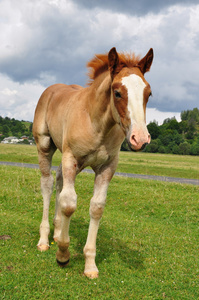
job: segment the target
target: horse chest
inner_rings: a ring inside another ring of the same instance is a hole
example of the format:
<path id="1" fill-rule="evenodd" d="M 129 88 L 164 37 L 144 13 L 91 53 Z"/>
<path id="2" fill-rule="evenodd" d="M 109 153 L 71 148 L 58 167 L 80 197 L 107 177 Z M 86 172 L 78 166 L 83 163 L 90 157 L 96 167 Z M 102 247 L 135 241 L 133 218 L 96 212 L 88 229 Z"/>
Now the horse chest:
<path id="1" fill-rule="evenodd" d="M 97 165 L 105 163 L 110 157 L 110 156 L 105 147 L 106 146 L 101 146 L 99 150 L 98 149 L 94 155 L 93 154 L 92 162 L 97 164 Z"/>
<path id="2" fill-rule="evenodd" d="M 88 166 L 90 166 L 93 168 L 100 166 L 104 164 L 106 164 L 107 160 L 108 162 L 110 158 L 110 155 L 107 150 L 105 146 L 100 146 L 99 149 L 96 150 L 91 152 L 91 153 L 84 156 L 78 159 L 79 170 L 80 169 L 82 169 Z"/>

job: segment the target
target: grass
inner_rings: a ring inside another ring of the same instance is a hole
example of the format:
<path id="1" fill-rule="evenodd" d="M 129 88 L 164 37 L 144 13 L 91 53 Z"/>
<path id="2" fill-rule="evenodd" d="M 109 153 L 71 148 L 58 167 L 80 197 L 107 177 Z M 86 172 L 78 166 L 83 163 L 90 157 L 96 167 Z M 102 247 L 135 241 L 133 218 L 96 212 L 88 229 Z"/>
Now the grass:
<path id="1" fill-rule="evenodd" d="M 120 152 L 120 157 L 119 164 L 117 170 L 123 172 L 139 174 L 154 175 L 175 177 L 195 179 L 199 179 L 199 156 L 187 156 L 167 154 L 162 154 L 144 153 L 140 152 L 136 153 L 126 152 Z"/>
<path id="2" fill-rule="evenodd" d="M 84 264 L 83 249 L 86 239 L 89 222 L 89 203 L 92 193 L 94 176 L 90 174 L 80 174 L 76 181 L 76 191 L 78 195 L 78 208 L 72 218 L 70 230 L 71 242 L 70 246 L 71 260 L 67 269 L 60 269 L 55 262 L 56 245 L 53 241 L 53 228 L 52 223 L 54 211 L 54 200 L 50 205 L 50 218 L 51 230 L 50 239 L 51 249 L 44 253 L 38 252 L 36 248 L 39 237 L 39 229 L 42 213 L 42 202 L 39 184 L 40 178 L 39 170 L 19 168 L 8 166 L 0 166 L 1 178 L 0 209 L 1 235 L 8 235 L 12 238 L 8 240 L 0 240 L 1 251 L 0 272 L 0 287 L 1 299 L 121 299 L 181 299 L 199 299 L 198 228 L 198 197 L 199 187 L 197 186 L 115 177 L 110 184 L 106 206 L 99 230 L 97 242 L 97 257 L 96 261 L 100 272 L 100 277 L 92 281 L 83 276 Z M 16 152 L 14 156 L 24 161 L 23 157 Z M 33 163 L 35 154 L 28 153 Z M 28 147 L 31 151 L 35 147 Z M 12 155 L 8 158 L 12 159 Z"/>
<path id="3" fill-rule="evenodd" d="M 38 157 L 37 150 L 36 146 L 28 145 L 24 145 L 4 144 L 0 144 L 0 161 L 16 162 L 38 164 Z M 55 154 L 53 157 L 53 165 L 57 166 L 60 164 L 61 160 L 61 153 L 57 150 Z"/>
<path id="4" fill-rule="evenodd" d="M 8 240 L 0 240 L 1 251 L 0 272 L 0 294 L 2 299 L 123 299 L 181 299 L 199 299 L 198 220 L 198 198 L 199 186 L 194 186 L 163 182 L 114 177 L 109 188 L 106 207 L 101 222 L 97 242 L 97 256 L 96 260 L 101 276 L 93 281 L 83 277 L 84 264 L 83 249 L 87 236 L 89 221 L 89 202 L 92 195 L 94 175 L 83 173 L 78 176 L 76 182 L 76 191 L 78 195 L 78 208 L 72 218 L 70 230 L 71 242 L 70 246 L 71 260 L 68 268 L 64 269 L 59 268 L 54 260 L 57 246 L 53 241 L 53 232 L 54 200 L 50 205 L 50 218 L 51 230 L 50 239 L 51 249 L 44 253 L 38 252 L 36 248 L 39 237 L 39 227 L 42 215 L 42 203 L 39 183 L 40 179 L 40 170 L 19 168 L 8 166 L 0 166 L 1 177 L 0 210 L 0 235 L 7 235 L 12 238 Z M 123 153 L 120 156 L 118 171 L 123 172 L 190 178 L 198 178 L 199 170 L 198 157 L 140 153 Z M 38 163 L 36 147 L 32 146 L 6 145 L 0 144 L 0 156 L 2 161 L 9 161 L 29 163 Z M 52 163 L 57 166 L 60 162 L 61 155 L 57 152 Z"/>
<path id="5" fill-rule="evenodd" d="M 164 154 L 160 154 L 144 153 L 140 152 L 136 153 L 128 152 L 120 152 L 120 158 L 118 166 L 117 171 L 122 172 L 151 175 L 167 176 L 174 177 L 195 179 L 199 179 L 199 156 L 188 156 Z M 0 144 L 0 161 L 9 161 L 38 164 L 37 150 L 35 146 L 23 145 L 14 145 Z M 61 160 L 61 154 L 58 150 L 53 157 L 53 165 L 58 166 Z"/>

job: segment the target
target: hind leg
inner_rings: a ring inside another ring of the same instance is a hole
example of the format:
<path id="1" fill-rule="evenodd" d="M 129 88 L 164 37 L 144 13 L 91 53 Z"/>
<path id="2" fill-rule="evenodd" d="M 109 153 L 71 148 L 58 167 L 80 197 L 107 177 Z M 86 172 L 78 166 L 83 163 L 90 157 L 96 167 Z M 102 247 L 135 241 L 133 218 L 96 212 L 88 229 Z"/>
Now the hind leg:
<path id="1" fill-rule="evenodd" d="M 44 136 L 46 137 L 40 138 L 40 142 L 38 148 L 39 165 L 41 173 L 41 190 L 43 198 L 43 212 L 42 221 L 40 227 L 40 238 L 37 246 L 38 250 L 43 251 L 45 251 L 49 249 L 49 245 L 48 236 L 50 232 L 49 217 L 49 209 L 50 199 L 52 194 L 53 188 L 53 184 L 54 180 L 52 175 L 51 172 L 51 165 L 52 157 L 56 149 L 50 137 Z"/>
<path id="2" fill-rule="evenodd" d="M 57 242 L 61 231 L 61 209 L 59 203 L 59 197 L 61 190 L 62 192 L 63 184 L 62 168 L 62 164 L 61 163 L 57 170 L 56 175 L 56 198 L 55 213 L 54 222 L 53 220 L 54 228 L 54 235 L 53 237 L 55 242 Z"/>

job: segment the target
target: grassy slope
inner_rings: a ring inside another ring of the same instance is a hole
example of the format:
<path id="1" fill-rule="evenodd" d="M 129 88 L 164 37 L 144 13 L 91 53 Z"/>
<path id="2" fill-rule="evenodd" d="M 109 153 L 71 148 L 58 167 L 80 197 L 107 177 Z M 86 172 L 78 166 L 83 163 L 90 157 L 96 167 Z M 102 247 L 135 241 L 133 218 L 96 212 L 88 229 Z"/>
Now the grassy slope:
<path id="1" fill-rule="evenodd" d="M 31 122 L 25 121 L 20 121 L 25 125 L 26 129 L 29 129 Z"/>
<path id="2" fill-rule="evenodd" d="M 196 186 L 137 180 L 125 178 L 114 177 L 110 185 L 106 207 L 99 231 L 97 243 L 97 262 L 100 273 L 99 279 L 89 280 L 83 276 L 84 262 L 82 251 L 87 235 L 89 220 L 89 201 L 92 195 L 93 175 L 81 174 L 77 177 L 76 188 L 78 196 L 78 208 L 72 219 L 70 231 L 71 241 L 71 261 L 67 269 L 61 269 L 56 265 L 55 258 L 57 247 L 52 241 L 53 227 L 52 225 L 50 238 L 51 248 L 48 252 L 40 253 L 35 249 L 39 238 L 39 228 L 42 212 L 42 204 L 39 184 L 40 176 L 39 170 L 0 166 L 1 176 L 0 212 L 1 234 L 11 235 L 12 239 L 0 242 L 2 253 L 0 265 L 0 282 L 2 299 L 139 299 L 198 299 L 199 295 L 198 290 L 198 197 L 199 187 Z M 50 206 L 50 223 L 52 224 L 54 209 L 54 200 Z"/>

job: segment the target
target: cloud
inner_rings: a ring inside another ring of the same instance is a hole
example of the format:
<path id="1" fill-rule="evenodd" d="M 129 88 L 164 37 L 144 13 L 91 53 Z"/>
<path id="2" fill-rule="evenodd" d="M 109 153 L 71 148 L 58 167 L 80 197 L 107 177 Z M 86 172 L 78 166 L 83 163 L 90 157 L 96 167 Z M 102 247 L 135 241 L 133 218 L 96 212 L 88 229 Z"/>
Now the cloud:
<path id="1" fill-rule="evenodd" d="M 33 121 L 34 112 L 35 108 L 40 96 L 45 89 L 46 88 L 36 81 L 34 82 L 29 82 L 22 84 L 17 82 L 13 82 L 10 78 L 0 75 L 0 116 L 14 118 L 20 120 L 26 120 Z"/>
<path id="2" fill-rule="evenodd" d="M 8 96 L 12 96 L 17 94 L 17 90 L 10 90 L 9 88 L 5 88 L 5 89 L 1 91 L 2 94 Z"/>
<path id="3" fill-rule="evenodd" d="M 194 7 L 196 8 L 173 7 L 165 14 L 158 16 L 161 20 L 158 30 L 158 36 L 161 32 L 161 36 L 158 37 L 158 41 L 162 41 L 156 46 L 156 54 L 154 63 L 151 71 L 152 79 L 152 86 L 156 87 L 153 93 L 154 97 L 149 104 L 149 107 L 155 107 L 161 110 L 166 111 L 170 110 L 179 111 L 190 108 L 197 107 L 198 105 L 197 95 L 199 91 L 198 79 L 199 77 L 199 69 L 196 67 L 199 63 L 198 41 L 199 29 L 196 24 L 197 16 L 199 12 L 199 6 Z"/>
<path id="4" fill-rule="evenodd" d="M 3 105 L 0 112 L 12 116 L 20 116 L 20 106 L 28 117 L 32 119 L 33 113 L 33 104 L 45 87 L 58 82 L 69 84 L 74 83 L 85 85 L 87 78 L 86 62 L 92 58 L 94 54 L 107 52 L 114 46 L 120 51 L 133 51 L 137 54 L 145 55 L 150 47 L 154 48 L 155 58 L 150 72 L 145 75 L 152 87 L 153 95 L 149 102 L 148 107 L 160 111 L 178 113 L 183 110 L 190 109 L 198 106 L 199 87 L 198 83 L 199 73 L 199 29 L 198 24 L 199 6 L 197 1 L 162 1 L 154 0 L 150 2 L 146 0 L 134 1 L 93 1 L 37 0 L 33 1 L 27 0 L 1 0 L 0 5 L 0 38 L 1 42 L 0 57 L 0 72 L 1 76 L 0 91 L 0 100 Z M 4 97 L 8 97 L 9 101 L 4 104 Z M 31 94 L 27 93 L 29 87 Z"/>
<path id="5" fill-rule="evenodd" d="M 154 121 L 158 122 L 158 125 L 161 125 L 165 119 L 170 118 L 171 118 L 175 117 L 178 122 L 182 121 L 181 120 L 181 118 L 180 113 L 172 112 L 173 111 L 165 112 L 159 111 L 155 108 L 147 108 L 146 115 L 146 123 L 149 124 L 149 123 Z"/>
<path id="6" fill-rule="evenodd" d="M 131 0 L 122 0 L 124 1 L 118 0 L 114 1 L 100 0 L 102 1 L 96 0 L 83 0 L 85 1 L 79 0 L 74 0 L 74 1 L 78 6 L 79 7 L 89 9 L 91 10 L 95 8 L 101 8 L 99 9 L 106 10 L 115 11 L 119 13 L 123 13 L 133 15 L 137 15 L 141 16 L 151 12 L 156 13 L 173 5 L 182 5 L 186 6 L 192 4 L 198 4 L 198 0 L 169 0 L 165 1 L 153 0 L 150 1 L 144 0 L 135 1 Z"/>

